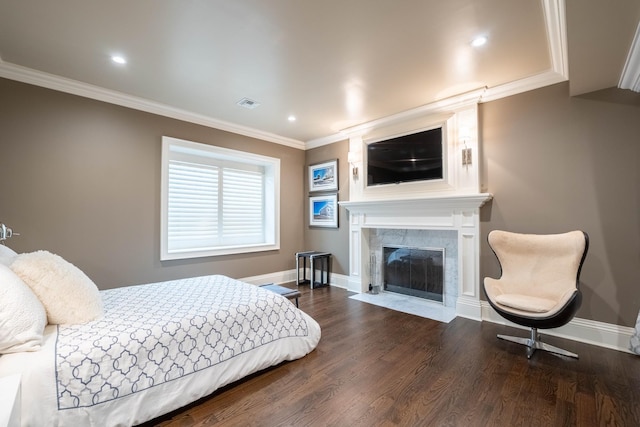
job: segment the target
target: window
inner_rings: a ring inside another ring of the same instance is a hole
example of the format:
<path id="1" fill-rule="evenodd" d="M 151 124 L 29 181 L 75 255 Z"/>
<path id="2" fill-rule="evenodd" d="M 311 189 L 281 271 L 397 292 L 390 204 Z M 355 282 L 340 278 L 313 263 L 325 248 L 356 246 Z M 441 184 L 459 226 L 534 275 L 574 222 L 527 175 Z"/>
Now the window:
<path id="1" fill-rule="evenodd" d="M 161 260 L 179 259 L 279 249 L 279 159 L 167 137 L 163 137 L 162 160 L 161 229 Z"/>

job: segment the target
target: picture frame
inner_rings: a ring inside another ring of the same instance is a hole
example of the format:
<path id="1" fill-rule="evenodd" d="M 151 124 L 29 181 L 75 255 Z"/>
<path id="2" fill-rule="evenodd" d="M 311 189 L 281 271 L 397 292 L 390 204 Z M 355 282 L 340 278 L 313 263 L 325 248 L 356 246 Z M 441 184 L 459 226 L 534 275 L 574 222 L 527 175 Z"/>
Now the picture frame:
<path id="1" fill-rule="evenodd" d="M 339 215 L 337 199 L 337 193 L 332 194 L 313 196 L 309 196 L 309 224 L 311 227 L 315 227 L 338 228 L 338 217 Z"/>
<path id="2" fill-rule="evenodd" d="M 334 159 L 326 162 L 314 164 L 308 167 L 309 190 L 310 192 L 329 191 L 338 191 L 338 160 Z"/>

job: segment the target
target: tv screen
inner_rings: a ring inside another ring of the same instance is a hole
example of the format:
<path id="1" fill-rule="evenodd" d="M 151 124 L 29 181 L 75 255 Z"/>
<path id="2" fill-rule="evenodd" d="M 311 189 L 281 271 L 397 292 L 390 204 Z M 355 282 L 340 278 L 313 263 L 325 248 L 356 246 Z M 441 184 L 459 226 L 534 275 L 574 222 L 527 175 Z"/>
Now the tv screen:
<path id="1" fill-rule="evenodd" d="M 442 127 L 371 143 L 367 147 L 367 185 L 371 186 L 405 182 L 443 179 L 443 150 Z"/>

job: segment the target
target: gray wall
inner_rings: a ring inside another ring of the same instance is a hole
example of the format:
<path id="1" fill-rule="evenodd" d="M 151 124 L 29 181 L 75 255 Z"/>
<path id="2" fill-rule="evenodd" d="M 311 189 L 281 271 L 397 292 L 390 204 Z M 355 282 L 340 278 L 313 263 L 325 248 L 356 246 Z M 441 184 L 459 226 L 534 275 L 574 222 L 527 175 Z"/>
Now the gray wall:
<path id="1" fill-rule="evenodd" d="M 60 255 L 82 269 L 101 289 L 206 274 L 224 274 L 234 277 L 245 277 L 294 269 L 293 254 L 303 246 L 304 208 L 302 200 L 305 151 L 155 115 L 8 80 L 0 79 L 0 220 L 22 234 L 6 243 L 19 252 L 45 249 Z M 163 262 L 159 261 L 161 139 L 164 135 L 281 158 L 281 250 L 252 254 Z"/>
<path id="2" fill-rule="evenodd" d="M 333 253 L 333 272 L 348 275 L 348 214 L 340 207 L 339 229 L 320 229 L 308 227 L 308 202 L 307 165 L 339 158 L 339 201 L 348 200 L 347 140 L 305 151 L 11 81 L 0 79 L 0 219 L 23 234 L 9 242 L 19 252 L 45 249 L 58 253 L 83 269 L 102 288 L 214 273 L 245 277 L 293 269 L 293 253 L 302 250 L 321 250 Z M 493 193 L 496 198 L 481 210 L 481 277 L 499 275 L 498 265 L 486 242 L 486 234 L 494 228 L 521 232 L 550 233 L 583 228 L 591 237 L 591 248 L 582 273 L 584 298 L 578 317 L 632 327 L 640 306 L 640 109 L 632 106 L 568 97 L 568 82 L 479 105 L 482 151 L 481 156 L 483 190 Z M 282 160 L 281 251 L 160 263 L 159 254 L 160 136 L 165 135 L 278 157 Z"/>
<path id="3" fill-rule="evenodd" d="M 348 275 L 349 267 L 349 232 L 348 213 L 344 207 L 339 207 L 338 229 L 333 229 L 309 227 L 309 205 L 308 198 L 310 194 L 308 190 L 308 173 L 305 173 L 304 202 L 305 222 L 304 241 L 304 250 L 312 250 L 332 253 L 332 272 Z M 306 167 L 313 164 L 320 163 L 334 159 L 338 159 L 339 181 L 338 201 L 349 201 L 349 181 L 350 167 L 347 161 L 349 144 L 347 140 L 339 142 L 312 149 L 306 151 Z"/>
<path id="4" fill-rule="evenodd" d="M 479 123 L 483 151 L 480 155 L 483 191 L 494 193 L 494 200 L 481 209 L 481 254 L 480 277 L 499 277 L 500 271 L 496 260 L 486 241 L 487 232 L 498 229 L 529 233 L 555 233 L 578 229 L 586 231 L 590 237 L 590 249 L 582 273 L 583 302 L 578 317 L 626 326 L 633 326 L 640 307 L 640 111 L 638 107 L 569 96 L 568 82 L 557 85 L 482 104 L 479 109 Z M 305 248 L 333 252 L 338 273 L 348 274 L 348 216 L 341 208 L 340 226 L 338 230 L 305 229 Z M 348 183 L 345 179 L 348 143 L 341 142 L 307 151 L 307 165 L 334 158 L 340 158 L 340 200 L 348 200 Z"/>
<path id="5" fill-rule="evenodd" d="M 586 231 L 590 237 L 590 249 L 582 271 L 583 301 L 578 317 L 633 327 L 640 305 L 640 109 L 632 106 L 569 97 L 568 82 L 480 105 L 480 123 L 482 146 L 483 187 L 495 195 L 492 203 L 482 209 L 481 277 L 499 275 L 499 267 L 485 240 L 489 230 L 500 229 L 530 233 L 553 233 L 579 229 Z"/>

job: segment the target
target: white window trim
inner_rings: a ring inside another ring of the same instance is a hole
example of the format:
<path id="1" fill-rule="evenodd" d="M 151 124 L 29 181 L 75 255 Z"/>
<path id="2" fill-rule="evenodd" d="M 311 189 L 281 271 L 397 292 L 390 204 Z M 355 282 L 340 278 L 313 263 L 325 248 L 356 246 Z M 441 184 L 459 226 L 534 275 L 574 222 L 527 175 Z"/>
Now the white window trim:
<path id="1" fill-rule="evenodd" d="M 183 140 L 171 137 L 163 136 L 162 141 L 161 174 L 161 210 L 160 251 L 160 260 L 170 260 L 205 257 L 277 250 L 280 249 L 280 159 L 260 155 L 241 151 Z M 212 249 L 202 250 L 190 250 L 168 252 L 168 175 L 170 151 L 172 147 L 177 147 L 180 151 L 205 156 L 210 156 L 214 158 L 238 161 L 244 163 L 251 163 L 269 168 L 271 173 L 267 174 L 268 185 L 273 185 L 273 194 L 266 197 L 265 204 L 265 215 L 267 224 L 273 224 L 267 228 L 267 242 L 262 244 L 255 244 L 228 246 L 220 246 Z"/>

